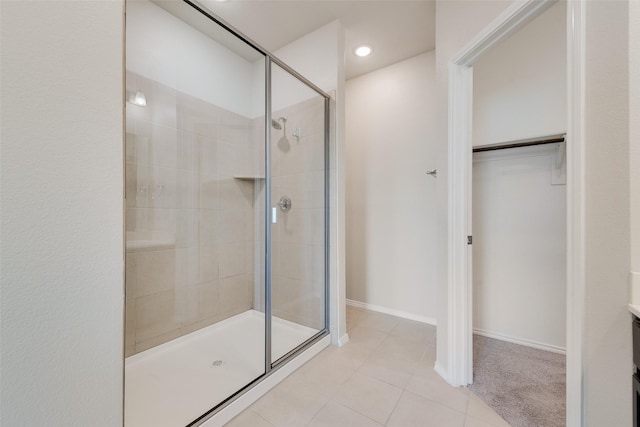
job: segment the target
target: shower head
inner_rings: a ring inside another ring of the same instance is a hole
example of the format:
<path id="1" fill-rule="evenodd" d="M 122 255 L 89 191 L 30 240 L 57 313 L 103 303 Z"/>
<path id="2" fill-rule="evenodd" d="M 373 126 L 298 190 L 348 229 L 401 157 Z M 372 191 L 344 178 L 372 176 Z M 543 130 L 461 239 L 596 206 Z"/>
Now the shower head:
<path id="1" fill-rule="evenodd" d="M 282 125 L 278 122 L 282 121 L 284 125 L 285 122 L 286 124 L 287 118 L 285 117 L 281 117 L 277 119 L 278 120 L 272 119 L 272 127 L 277 130 L 281 130 L 282 129 Z"/>

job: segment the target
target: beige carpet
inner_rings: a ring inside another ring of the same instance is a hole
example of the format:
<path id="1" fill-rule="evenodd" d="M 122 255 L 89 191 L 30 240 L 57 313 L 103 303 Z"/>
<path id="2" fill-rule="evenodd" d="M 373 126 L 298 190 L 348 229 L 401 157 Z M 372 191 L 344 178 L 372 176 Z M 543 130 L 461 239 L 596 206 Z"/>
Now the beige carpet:
<path id="1" fill-rule="evenodd" d="M 514 427 L 565 427 L 566 388 L 565 383 L 565 357 L 566 356 L 476 335 L 474 335 L 474 383 L 469 388 Z"/>

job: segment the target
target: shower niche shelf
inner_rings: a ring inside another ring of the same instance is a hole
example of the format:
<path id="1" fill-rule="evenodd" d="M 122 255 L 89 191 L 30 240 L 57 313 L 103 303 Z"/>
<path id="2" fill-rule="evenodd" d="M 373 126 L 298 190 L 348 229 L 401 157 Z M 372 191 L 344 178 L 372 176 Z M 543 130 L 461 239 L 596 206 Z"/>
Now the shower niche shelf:
<path id="1" fill-rule="evenodd" d="M 242 175 L 232 177 L 235 179 L 245 181 L 253 181 L 264 180 L 265 178 L 264 176 Z"/>

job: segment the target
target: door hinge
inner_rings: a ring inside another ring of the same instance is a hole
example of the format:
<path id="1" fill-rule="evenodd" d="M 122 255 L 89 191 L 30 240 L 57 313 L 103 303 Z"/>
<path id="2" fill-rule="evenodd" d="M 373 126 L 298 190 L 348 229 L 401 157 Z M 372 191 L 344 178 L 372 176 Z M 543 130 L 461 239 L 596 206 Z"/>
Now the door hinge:
<path id="1" fill-rule="evenodd" d="M 467 236 L 467 243 L 468 245 L 472 245 L 472 236 Z"/>

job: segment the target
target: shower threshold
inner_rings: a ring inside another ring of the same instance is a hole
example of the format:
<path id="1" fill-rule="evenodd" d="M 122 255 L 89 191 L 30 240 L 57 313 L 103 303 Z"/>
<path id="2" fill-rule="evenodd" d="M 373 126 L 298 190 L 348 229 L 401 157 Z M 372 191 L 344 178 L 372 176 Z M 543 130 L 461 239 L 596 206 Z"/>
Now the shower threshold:
<path id="1" fill-rule="evenodd" d="M 125 359 L 125 427 L 177 427 L 186 425 L 264 373 L 264 314 L 253 309 L 240 314 Z M 275 317 L 272 317 L 272 360 L 276 360 L 301 343 L 317 334 L 318 330 Z"/>

